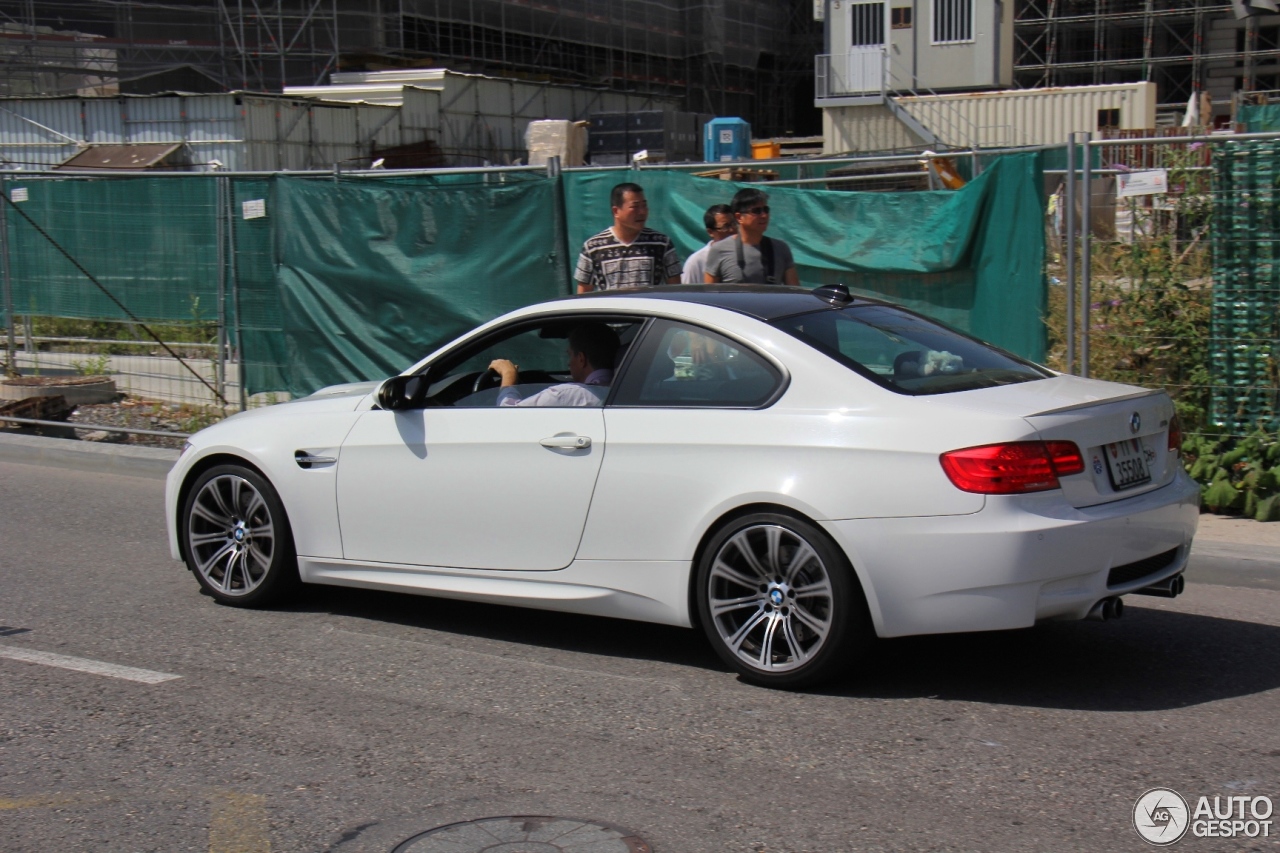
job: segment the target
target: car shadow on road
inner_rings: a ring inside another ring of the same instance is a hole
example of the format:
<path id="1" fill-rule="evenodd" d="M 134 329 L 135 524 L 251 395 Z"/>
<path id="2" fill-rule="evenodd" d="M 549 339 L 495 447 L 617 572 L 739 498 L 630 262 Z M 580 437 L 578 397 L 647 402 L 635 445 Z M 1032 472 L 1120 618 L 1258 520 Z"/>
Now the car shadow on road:
<path id="1" fill-rule="evenodd" d="M 396 593 L 309 585 L 297 605 L 284 609 L 321 612 L 521 645 L 602 656 L 643 660 L 729 672 L 698 631 L 671 626 L 600 617 Z"/>
<path id="2" fill-rule="evenodd" d="M 1116 621 L 1050 623 L 1024 630 L 924 636 L 874 641 L 867 655 L 847 679 L 813 692 L 851 698 L 928 698 L 1059 709 L 1109 711 L 1163 711 L 1280 688 L 1280 627 L 1131 605 Z M 638 622 L 364 590 L 312 587 L 292 610 L 321 612 L 539 648 L 671 664 L 719 673 L 716 677 L 732 677 L 699 631 Z"/>
<path id="3" fill-rule="evenodd" d="M 903 638 L 877 641 L 871 656 L 857 676 L 823 693 L 853 697 L 899 698 L 928 696 L 941 699 L 1073 710 L 1118 711 L 1167 710 L 1265 692 L 1280 687 L 1280 627 L 1144 607 L 1129 607 L 1121 620 L 1104 622 L 1057 622 L 1022 630 Z"/>

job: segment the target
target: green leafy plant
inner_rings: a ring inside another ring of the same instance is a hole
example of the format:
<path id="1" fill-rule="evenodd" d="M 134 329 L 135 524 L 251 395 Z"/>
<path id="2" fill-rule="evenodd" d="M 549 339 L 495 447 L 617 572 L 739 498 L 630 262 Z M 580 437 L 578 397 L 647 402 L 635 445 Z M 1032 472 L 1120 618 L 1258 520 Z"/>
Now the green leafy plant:
<path id="1" fill-rule="evenodd" d="M 1242 438 L 1209 434 L 1188 436 L 1182 445 L 1184 463 L 1190 475 L 1201 487 L 1201 505 L 1214 513 L 1238 515 L 1262 521 L 1280 521 L 1280 437 L 1261 430 Z"/>
<path id="2" fill-rule="evenodd" d="M 111 358 L 107 355 L 99 355 L 80 360 L 71 360 L 70 365 L 77 374 L 83 376 L 99 376 L 108 374 Z"/>

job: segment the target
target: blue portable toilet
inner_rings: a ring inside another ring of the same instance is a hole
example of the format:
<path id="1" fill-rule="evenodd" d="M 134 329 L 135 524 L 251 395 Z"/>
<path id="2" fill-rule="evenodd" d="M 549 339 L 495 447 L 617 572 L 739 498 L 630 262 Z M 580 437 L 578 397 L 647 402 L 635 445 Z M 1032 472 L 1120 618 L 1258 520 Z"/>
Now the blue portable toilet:
<path id="1" fill-rule="evenodd" d="M 741 118 L 731 117 L 716 117 L 705 124 L 704 131 L 704 157 L 707 162 L 724 162 L 752 159 L 750 124 Z"/>

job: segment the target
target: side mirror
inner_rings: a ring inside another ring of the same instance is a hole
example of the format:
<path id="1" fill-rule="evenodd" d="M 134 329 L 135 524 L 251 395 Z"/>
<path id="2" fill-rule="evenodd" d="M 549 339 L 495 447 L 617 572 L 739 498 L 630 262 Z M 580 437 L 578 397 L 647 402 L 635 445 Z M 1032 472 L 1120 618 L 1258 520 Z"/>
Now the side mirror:
<path id="1" fill-rule="evenodd" d="M 428 387 L 428 382 L 425 376 L 419 374 L 408 376 L 398 375 L 387 379 L 376 391 L 376 400 L 380 408 L 387 410 L 401 410 L 422 407 Z"/>

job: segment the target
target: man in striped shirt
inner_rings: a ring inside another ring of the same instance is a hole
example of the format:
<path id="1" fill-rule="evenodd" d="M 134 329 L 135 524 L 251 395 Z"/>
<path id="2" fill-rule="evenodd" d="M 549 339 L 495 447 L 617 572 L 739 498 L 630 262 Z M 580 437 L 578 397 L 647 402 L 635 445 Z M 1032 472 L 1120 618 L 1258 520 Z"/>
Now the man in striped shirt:
<path id="1" fill-rule="evenodd" d="M 574 275 L 580 294 L 592 291 L 679 283 L 682 267 L 671 240 L 665 234 L 645 228 L 648 208 L 643 189 L 635 183 L 622 183 L 613 188 L 610 198 L 614 222 L 611 227 L 588 239 L 584 244 Z"/>

